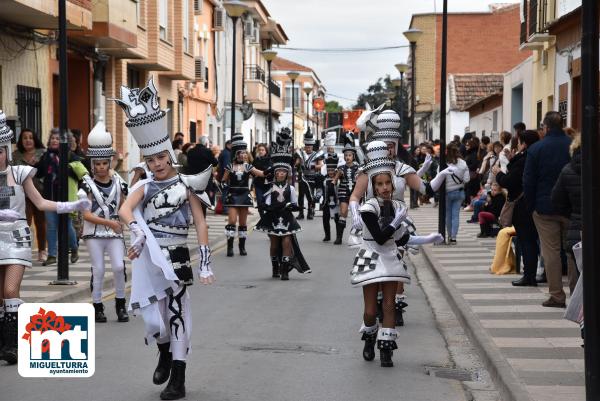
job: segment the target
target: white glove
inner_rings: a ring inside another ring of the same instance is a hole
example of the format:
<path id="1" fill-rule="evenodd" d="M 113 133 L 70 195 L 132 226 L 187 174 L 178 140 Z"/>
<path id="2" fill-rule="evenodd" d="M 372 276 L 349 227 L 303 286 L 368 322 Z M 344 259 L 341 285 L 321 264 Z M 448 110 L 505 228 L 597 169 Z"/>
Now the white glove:
<path id="1" fill-rule="evenodd" d="M 61 214 L 70 213 L 75 211 L 79 211 L 90 210 L 92 204 L 90 200 L 86 197 L 84 198 L 80 198 L 79 200 L 70 202 L 56 202 L 56 210 L 57 214 Z"/>
<path id="2" fill-rule="evenodd" d="M 21 215 L 17 211 L 10 209 L 3 209 L 1 210 L 0 211 L 0 221 L 14 222 L 15 221 L 21 219 Z"/>
<path id="3" fill-rule="evenodd" d="M 407 241 L 407 246 L 414 245 L 422 245 L 431 243 L 436 244 L 442 243 L 444 241 L 444 237 L 439 233 L 432 233 L 426 236 L 413 236 L 411 235 L 408 242 Z"/>
<path id="4" fill-rule="evenodd" d="M 431 188 L 435 191 L 437 192 L 441 186 L 445 181 L 447 176 L 453 174 L 455 170 L 455 168 L 451 166 L 449 166 L 443 170 L 438 173 L 430 182 Z"/>
<path id="5" fill-rule="evenodd" d="M 143 231 L 139 226 L 137 222 L 134 221 L 129 224 L 129 228 L 131 232 L 135 238 L 132 243 L 130 249 L 128 253 L 133 253 L 134 258 L 138 257 L 141 253 L 143 249 L 146 239 L 146 237 Z"/>
<path id="6" fill-rule="evenodd" d="M 422 177 L 429 169 L 431 165 L 433 160 L 431 154 L 428 153 L 425 158 L 424 162 L 417 172 L 418 177 Z"/>
<path id="7" fill-rule="evenodd" d="M 449 166 L 447 167 L 438 174 L 441 174 L 446 176 L 448 175 L 452 175 L 455 171 L 455 167 L 451 166 Z"/>
<path id="8" fill-rule="evenodd" d="M 211 269 L 211 248 L 207 245 L 199 245 L 199 266 L 197 272 L 198 275 L 202 284 L 212 284 L 214 281 L 214 275 Z"/>
<path id="9" fill-rule="evenodd" d="M 349 206 L 350 209 L 352 214 L 352 229 L 356 231 L 362 231 L 363 227 L 359 209 L 360 207 L 358 202 L 356 201 L 350 201 Z"/>
<path id="10" fill-rule="evenodd" d="M 393 227 L 397 230 L 401 225 L 402 221 L 406 218 L 407 214 L 407 208 L 404 206 L 400 206 L 395 210 L 395 214 L 394 218 L 390 224 Z"/>

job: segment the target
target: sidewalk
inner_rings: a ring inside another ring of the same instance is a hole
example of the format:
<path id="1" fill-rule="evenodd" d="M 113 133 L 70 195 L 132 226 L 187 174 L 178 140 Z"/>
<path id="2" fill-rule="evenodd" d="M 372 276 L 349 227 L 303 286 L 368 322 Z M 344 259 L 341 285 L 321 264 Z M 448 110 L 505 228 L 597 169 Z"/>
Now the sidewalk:
<path id="1" fill-rule="evenodd" d="M 43 266 L 37 259 L 37 252 L 32 253 L 34 262 L 32 268 L 26 269 L 21 286 L 20 297 L 27 302 L 73 302 L 91 294 L 90 289 L 91 266 L 89 256 L 85 242 L 81 239 L 79 251 L 79 261 L 74 264 L 69 264 L 69 279 L 77 281 L 77 284 L 65 286 L 48 284 L 57 278 L 57 265 Z M 225 240 L 224 229 L 228 217 L 224 215 L 216 215 L 209 210 L 207 217 L 207 222 L 209 226 L 209 243 L 213 250 L 223 245 Z M 106 268 L 103 297 L 113 294 L 112 272 L 108 258 L 105 258 Z M 196 231 L 192 225 L 189 232 L 188 242 L 192 259 L 196 258 L 197 252 Z M 258 210 L 251 209 L 254 214 L 248 218 L 248 225 L 252 228 L 258 219 Z M 129 288 L 131 273 L 131 263 L 126 258 L 126 267 L 128 280 L 126 284 Z"/>
<path id="2" fill-rule="evenodd" d="M 479 349 L 486 364 L 505 400 L 574 401 L 585 400 L 584 354 L 578 325 L 562 318 L 565 309 L 545 308 L 540 305 L 548 297 L 546 284 L 536 287 L 513 287 L 510 282 L 520 275 L 493 275 L 489 273 L 495 249 L 495 239 L 478 239 L 479 225 L 465 223 L 472 213 L 461 212 L 459 233 L 456 246 L 425 246 L 422 251 L 439 278 L 452 306 L 475 346 Z M 438 209 L 426 205 L 410 212 L 420 233 L 437 232 Z"/>

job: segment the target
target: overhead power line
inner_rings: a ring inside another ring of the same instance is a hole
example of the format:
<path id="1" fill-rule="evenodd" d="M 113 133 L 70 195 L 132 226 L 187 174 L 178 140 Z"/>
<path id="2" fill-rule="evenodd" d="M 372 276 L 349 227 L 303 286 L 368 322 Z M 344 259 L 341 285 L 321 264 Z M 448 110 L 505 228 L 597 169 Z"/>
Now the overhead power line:
<path id="1" fill-rule="evenodd" d="M 396 46 L 372 47 L 341 48 L 310 48 L 288 47 L 278 47 L 278 50 L 283 50 L 298 51 L 309 52 L 332 53 L 340 53 L 363 52 L 368 52 L 381 51 L 394 50 L 404 48 L 408 48 L 410 45 L 398 45 Z"/>
<path id="2" fill-rule="evenodd" d="M 332 97 L 341 99 L 355 102 L 358 99 L 353 99 L 341 96 L 340 96 L 327 92 L 326 95 L 326 97 Z"/>

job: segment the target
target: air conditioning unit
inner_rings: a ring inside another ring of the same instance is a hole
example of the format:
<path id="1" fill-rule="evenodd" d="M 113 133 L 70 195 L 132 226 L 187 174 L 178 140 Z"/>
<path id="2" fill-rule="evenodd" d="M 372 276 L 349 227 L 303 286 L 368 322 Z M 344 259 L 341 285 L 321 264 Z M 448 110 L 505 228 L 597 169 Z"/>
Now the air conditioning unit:
<path id="1" fill-rule="evenodd" d="M 203 58 L 204 57 L 196 57 L 195 60 L 195 81 L 200 82 L 204 82 L 206 78 L 205 71 L 206 64 Z"/>
<path id="2" fill-rule="evenodd" d="M 203 4 L 203 0 L 194 0 L 194 15 L 201 15 L 202 13 Z"/>
<path id="3" fill-rule="evenodd" d="M 225 27 L 225 16 L 226 18 L 225 10 L 222 8 L 215 8 L 214 13 L 214 20 L 213 29 L 216 31 L 224 31 Z"/>
<path id="4" fill-rule="evenodd" d="M 258 24 L 256 24 L 253 30 L 253 34 L 250 38 L 250 43 L 253 44 L 260 44 L 260 25 Z"/>
<path id="5" fill-rule="evenodd" d="M 249 20 L 244 22 L 244 33 L 246 37 L 250 37 L 253 36 L 254 30 L 254 24 L 252 20 L 251 19 Z"/>

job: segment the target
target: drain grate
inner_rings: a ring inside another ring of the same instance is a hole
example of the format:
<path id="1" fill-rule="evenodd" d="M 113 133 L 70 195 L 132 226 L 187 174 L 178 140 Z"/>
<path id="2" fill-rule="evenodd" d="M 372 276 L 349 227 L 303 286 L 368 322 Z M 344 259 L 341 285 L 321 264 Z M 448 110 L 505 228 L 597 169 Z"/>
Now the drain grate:
<path id="1" fill-rule="evenodd" d="M 441 367 L 426 367 L 425 369 L 427 374 L 434 377 L 446 379 L 455 380 L 463 382 L 470 382 L 479 380 L 479 376 L 478 372 L 461 369 Z"/>

